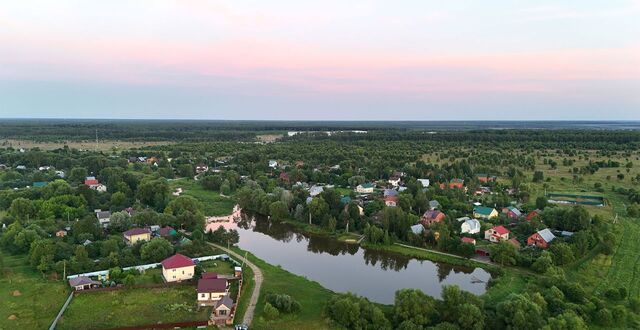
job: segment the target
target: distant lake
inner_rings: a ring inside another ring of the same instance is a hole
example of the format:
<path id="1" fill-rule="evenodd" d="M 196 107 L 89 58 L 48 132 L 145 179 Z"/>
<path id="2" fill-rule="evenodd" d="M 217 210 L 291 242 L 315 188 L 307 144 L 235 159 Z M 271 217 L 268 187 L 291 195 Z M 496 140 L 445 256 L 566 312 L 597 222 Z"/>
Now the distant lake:
<path id="1" fill-rule="evenodd" d="M 335 292 L 352 292 L 382 304 L 393 304 L 395 292 L 400 289 L 407 288 L 419 289 L 436 298 L 440 297 L 443 285 L 458 285 L 461 289 L 479 295 L 486 291 L 488 282 L 491 278 L 491 274 L 481 268 L 463 267 L 410 258 L 403 255 L 362 248 L 355 244 L 350 244 L 322 236 L 304 234 L 296 231 L 293 227 L 283 224 L 272 223 L 263 217 L 257 220 L 240 222 L 237 226 L 233 225 L 240 233 L 239 247 L 274 265 L 279 265 L 288 271 L 308 278 Z"/>

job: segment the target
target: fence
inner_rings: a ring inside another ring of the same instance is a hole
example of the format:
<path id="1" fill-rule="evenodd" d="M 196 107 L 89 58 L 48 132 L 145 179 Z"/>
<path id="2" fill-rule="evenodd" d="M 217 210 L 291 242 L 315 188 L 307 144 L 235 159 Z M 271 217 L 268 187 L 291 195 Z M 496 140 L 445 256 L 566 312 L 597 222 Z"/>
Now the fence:
<path id="1" fill-rule="evenodd" d="M 604 197 L 600 196 L 588 195 L 584 195 L 565 193 L 548 193 L 545 195 L 549 198 L 549 202 L 564 204 L 575 204 L 600 206 L 604 206 L 605 201 Z"/>
<path id="2" fill-rule="evenodd" d="M 54 330 L 59 320 L 62 316 L 64 312 L 70 303 L 74 295 L 74 292 L 71 292 L 69 296 L 63 305 L 61 309 L 54 320 L 49 328 L 49 330 Z"/>
<path id="3" fill-rule="evenodd" d="M 238 265 L 238 262 L 229 257 L 227 254 L 220 254 L 218 255 L 206 256 L 194 258 L 192 260 L 200 262 L 202 261 L 217 260 L 217 259 L 230 260 Z M 101 275 L 99 276 L 104 276 L 108 274 L 110 270 L 103 270 L 99 271 L 89 272 L 87 273 L 75 274 L 67 276 L 67 280 L 81 276 L 85 276 L 89 277 L 96 276 Z M 158 267 L 162 264 L 160 263 L 149 264 L 139 265 L 121 268 L 125 271 L 132 269 L 136 269 L 140 271 L 142 270 L 151 269 Z"/>
<path id="4" fill-rule="evenodd" d="M 188 321 L 184 322 L 162 323 L 158 324 L 156 323 L 152 324 L 140 325 L 126 327 L 112 328 L 108 330 L 128 330 L 151 329 L 168 329 L 177 328 L 194 327 L 198 327 L 210 325 L 208 320 L 202 320 L 200 321 Z"/>
<path id="5" fill-rule="evenodd" d="M 171 282 L 152 284 L 145 284 L 125 286 L 123 285 L 119 285 L 112 287 L 97 288 L 91 289 L 82 290 L 74 291 L 76 295 L 77 294 L 93 293 L 97 292 L 112 291 L 124 289 L 128 289 L 145 288 L 149 289 L 158 288 L 165 288 L 177 286 L 193 286 L 195 282 L 191 281 L 183 281 L 181 282 Z"/>

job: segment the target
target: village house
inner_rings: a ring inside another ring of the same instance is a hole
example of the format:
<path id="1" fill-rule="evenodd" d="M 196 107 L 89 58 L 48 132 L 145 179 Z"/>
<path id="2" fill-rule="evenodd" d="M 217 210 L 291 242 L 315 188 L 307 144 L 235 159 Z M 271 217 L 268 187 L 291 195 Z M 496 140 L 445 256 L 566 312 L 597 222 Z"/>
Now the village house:
<path id="1" fill-rule="evenodd" d="M 99 182 L 95 177 L 91 176 L 85 178 L 84 184 L 88 186 L 90 189 L 95 190 L 99 192 L 105 192 L 107 191 L 107 187 Z"/>
<path id="2" fill-rule="evenodd" d="M 533 218 L 540 214 L 540 210 L 534 210 L 530 212 L 525 216 L 525 218 L 528 222 L 529 221 L 533 220 Z"/>
<path id="3" fill-rule="evenodd" d="M 394 189 L 384 189 L 383 192 L 383 196 L 396 196 L 398 195 L 398 191 Z"/>
<path id="4" fill-rule="evenodd" d="M 195 170 L 198 175 L 199 174 L 206 172 L 210 169 L 209 168 L 206 164 L 201 164 L 203 163 L 199 164 L 195 167 Z"/>
<path id="5" fill-rule="evenodd" d="M 73 278 L 69 279 L 69 284 L 73 289 L 77 291 L 86 290 L 99 287 L 103 284 L 102 283 L 97 281 L 92 280 L 88 277 L 84 276 L 80 276 Z"/>
<path id="6" fill-rule="evenodd" d="M 400 183 L 401 179 L 400 176 L 394 175 L 388 179 L 388 183 L 392 185 L 394 187 L 398 187 Z"/>
<path id="7" fill-rule="evenodd" d="M 549 247 L 549 244 L 557 237 L 547 228 L 538 231 L 527 238 L 527 245 L 532 246 L 536 246 L 540 248 L 545 249 Z"/>
<path id="8" fill-rule="evenodd" d="M 503 241 L 507 241 L 509 238 L 510 231 L 504 227 L 502 226 L 496 226 L 485 231 L 485 239 L 491 241 L 489 242 L 497 243 Z"/>
<path id="9" fill-rule="evenodd" d="M 417 224 L 410 227 L 411 232 L 416 235 L 422 235 L 424 231 L 424 226 L 421 224 Z"/>
<path id="10" fill-rule="evenodd" d="M 274 169 L 278 167 L 278 162 L 275 160 L 269 160 L 268 165 L 270 168 Z"/>
<path id="11" fill-rule="evenodd" d="M 55 237 L 63 237 L 67 236 L 67 231 L 65 230 L 58 230 L 60 231 L 56 231 L 55 235 L 57 236 Z"/>
<path id="12" fill-rule="evenodd" d="M 173 228 L 170 226 L 165 226 L 167 227 L 163 227 L 158 230 L 158 235 L 162 237 L 174 237 L 177 235 L 177 231 Z"/>
<path id="13" fill-rule="evenodd" d="M 279 176 L 279 178 L 281 181 L 282 182 L 288 184 L 290 183 L 290 179 L 288 174 L 285 172 L 281 172 Z"/>
<path id="14" fill-rule="evenodd" d="M 497 210 L 493 208 L 481 206 L 475 206 L 473 210 L 473 216 L 474 218 L 487 219 L 491 219 L 497 217 L 499 215 Z"/>
<path id="15" fill-rule="evenodd" d="M 477 174 L 476 176 L 479 182 L 484 183 L 493 182 L 497 179 L 496 178 L 495 176 L 490 176 L 487 174 Z"/>
<path id="16" fill-rule="evenodd" d="M 445 217 L 446 217 L 445 214 L 437 210 L 429 210 L 425 212 L 421 218 L 420 223 L 424 225 L 424 226 L 428 226 L 434 223 L 440 222 L 444 221 Z"/>
<path id="17" fill-rule="evenodd" d="M 151 240 L 151 230 L 144 228 L 133 228 L 124 232 L 123 235 L 126 245 L 133 245 L 139 242 L 147 242 Z"/>
<path id="18" fill-rule="evenodd" d="M 356 188 L 356 192 L 362 194 L 368 194 L 373 193 L 374 189 L 374 187 L 373 183 L 365 183 L 358 185 Z"/>
<path id="19" fill-rule="evenodd" d="M 522 215 L 521 211 L 515 207 L 511 206 L 510 207 L 506 207 L 502 209 L 502 213 L 507 215 L 508 218 L 513 219 L 519 219 Z"/>
<path id="20" fill-rule="evenodd" d="M 219 276 L 215 273 L 207 272 L 202 274 L 202 278 L 198 279 L 197 290 L 197 304 L 200 306 L 209 306 L 213 305 L 218 301 L 224 296 L 228 294 L 229 289 L 229 285 L 226 279 L 217 277 Z"/>
<path id="21" fill-rule="evenodd" d="M 195 271 L 195 264 L 192 259 L 181 254 L 177 253 L 176 254 L 166 259 L 161 262 L 163 276 L 166 282 L 178 282 L 192 279 L 194 275 Z"/>
<path id="22" fill-rule="evenodd" d="M 475 246 L 476 244 L 476 240 L 474 238 L 466 237 L 461 237 L 461 242 L 464 243 L 471 244 Z"/>
<path id="23" fill-rule="evenodd" d="M 398 196 L 394 195 L 388 195 L 383 198 L 384 201 L 386 206 L 391 207 L 396 207 L 398 202 Z"/>
<path id="24" fill-rule="evenodd" d="M 225 324 L 231 317 L 231 311 L 233 310 L 234 304 L 233 300 L 229 296 L 225 295 L 224 297 L 216 302 L 214 306 L 214 310 L 213 314 L 214 321 L 220 321 L 224 320 Z"/>
<path id="25" fill-rule="evenodd" d="M 309 190 L 309 195 L 312 197 L 314 197 L 320 194 L 324 191 L 324 188 L 322 186 L 318 186 L 314 185 Z"/>
<path id="26" fill-rule="evenodd" d="M 98 220 L 101 227 L 106 228 L 109 226 L 110 222 L 111 213 L 110 211 L 106 211 L 96 210 L 96 214 L 97 220 Z"/>
<path id="27" fill-rule="evenodd" d="M 457 189 L 465 189 L 466 192 L 466 188 L 464 185 L 464 181 L 465 180 L 456 178 L 451 180 L 450 181 L 448 184 L 441 183 L 440 186 L 441 189 L 445 189 L 447 186 L 452 189 L 456 188 Z"/>
<path id="28" fill-rule="evenodd" d="M 468 219 L 461 223 L 461 233 L 474 234 L 475 234 L 479 233 L 481 229 L 481 225 L 479 221 L 476 219 Z"/>
<path id="29" fill-rule="evenodd" d="M 440 204 L 437 200 L 432 200 L 430 201 L 429 202 L 429 207 L 432 211 L 433 210 L 440 208 L 441 205 Z"/>
<path id="30" fill-rule="evenodd" d="M 428 179 L 417 179 L 417 182 L 421 183 L 422 187 L 425 188 L 429 187 L 430 183 L 430 180 Z"/>

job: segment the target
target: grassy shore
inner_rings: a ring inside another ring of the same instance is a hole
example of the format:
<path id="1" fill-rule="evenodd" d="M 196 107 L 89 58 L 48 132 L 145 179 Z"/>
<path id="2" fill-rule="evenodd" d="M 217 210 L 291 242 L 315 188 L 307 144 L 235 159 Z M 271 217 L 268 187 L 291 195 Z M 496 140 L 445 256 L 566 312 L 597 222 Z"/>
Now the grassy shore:
<path id="1" fill-rule="evenodd" d="M 163 323 L 202 320 L 206 320 L 211 312 L 209 307 L 197 310 L 195 302 L 195 287 L 191 285 L 181 285 L 167 288 L 139 288 L 81 294 L 74 297 L 71 303 L 58 324 L 58 329 L 99 329 L 157 323 Z M 171 307 L 179 304 L 183 306 L 177 308 Z"/>
<path id="2" fill-rule="evenodd" d="M 63 281 L 55 281 L 44 279 L 41 274 L 33 270 L 27 263 L 26 255 L 13 255 L 3 254 L 4 274 L 0 274 L 0 329 L 43 329 L 48 327 L 63 304 L 70 292 Z M 16 316 L 14 320 L 8 319 L 12 315 Z"/>
<path id="3" fill-rule="evenodd" d="M 331 328 L 323 316 L 323 309 L 327 302 L 335 293 L 323 287 L 317 282 L 311 281 L 304 277 L 293 274 L 279 267 L 271 265 L 259 259 L 249 252 L 246 257 L 263 271 L 264 280 L 260 296 L 256 310 L 256 314 L 251 329 L 329 329 Z M 267 292 L 271 292 L 290 295 L 301 304 L 301 309 L 298 313 L 292 314 L 281 314 L 278 319 L 269 321 L 264 318 L 263 313 L 264 305 L 266 301 L 265 297 Z M 235 248 L 238 253 L 244 255 L 245 251 Z M 245 297 L 248 297 L 245 292 Z"/>
<path id="4" fill-rule="evenodd" d="M 173 189 L 180 188 L 184 189 L 182 195 L 191 196 L 195 198 L 201 202 L 205 216 L 222 216 L 231 214 L 236 203 L 235 199 L 227 196 L 222 196 L 219 192 L 206 190 L 196 181 L 192 179 L 183 178 L 170 181 L 170 187 Z"/>

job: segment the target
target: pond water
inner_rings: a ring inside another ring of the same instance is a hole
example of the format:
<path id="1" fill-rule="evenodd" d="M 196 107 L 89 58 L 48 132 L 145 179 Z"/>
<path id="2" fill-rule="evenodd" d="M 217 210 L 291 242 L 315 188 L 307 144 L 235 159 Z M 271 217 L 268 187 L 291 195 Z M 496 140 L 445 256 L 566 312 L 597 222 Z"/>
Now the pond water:
<path id="1" fill-rule="evenodd" d="M 250 220 L 245 219 L 237 224 L 229 223 L 224 227 L 237 229 L 240 234 L 239 247 L 274 265 L 278 265 L 291 272 L 308 278 L 335 292 L 352 292 L 382 304 L 393 304 L 395 292 L 400 289 L 407 288 L 419 289 L 431 296 L 439 298 L 444 285 L 457 285 L 462 289 L 479 295 L 485 292 L 492 274 L 481 268 L 464 267 L 410 258 L 402 255 L 363 248 L 355 244 L 351 244 L 322 236 L 299 233 L 290 225 L 273 223 L 266 219 Z"/>

